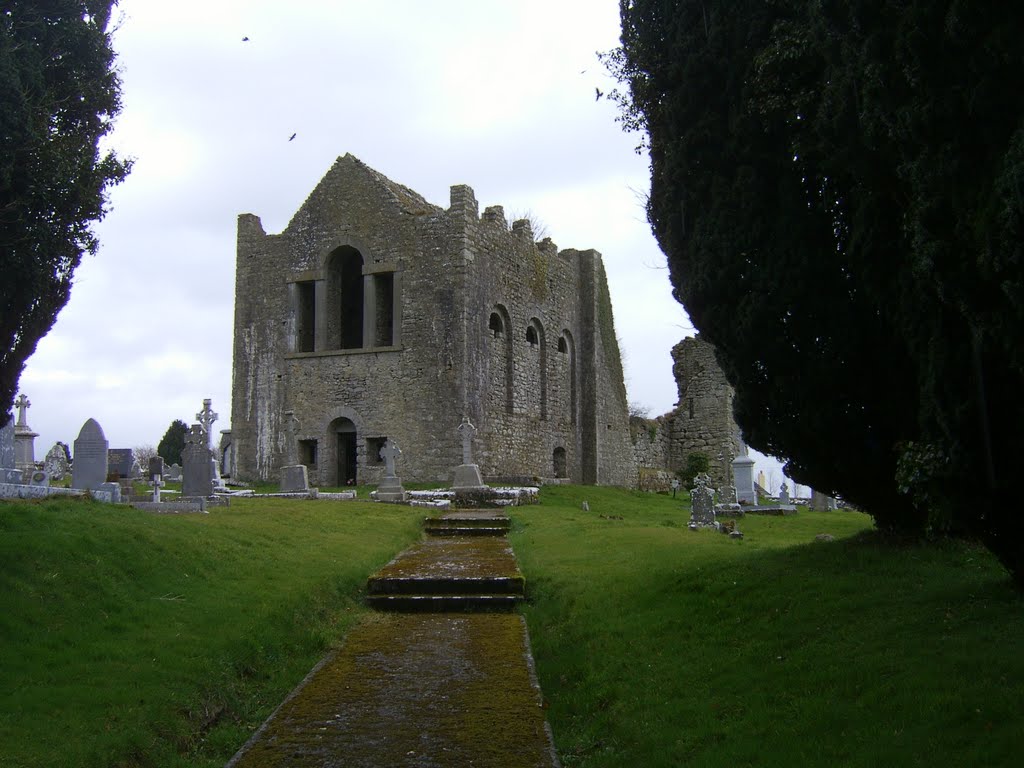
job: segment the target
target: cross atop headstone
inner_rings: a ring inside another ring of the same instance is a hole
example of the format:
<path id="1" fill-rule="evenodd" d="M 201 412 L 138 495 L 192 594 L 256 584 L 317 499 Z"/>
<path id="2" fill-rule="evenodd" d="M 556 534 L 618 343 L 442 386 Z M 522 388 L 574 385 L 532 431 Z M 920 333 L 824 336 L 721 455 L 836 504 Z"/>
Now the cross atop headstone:
<path id="1" fill-rule="evenodd" d="M 213 399 L 207 398 L 203 400 L 203 409 L 196 414 L 196 418 L 206 435 L 206 447 L 210 447 L 210 437 L 212 425 L 219 417 L 217 413 L 212 411 L 211 404 Z"/>
<path id="2" fill-rule="evenodd" d="M 294 466 L 298 464 L 298 455 L 296 439 L 296 434 L 300 424 L 298 419 L 292 410 L 284 411 L 284 425 L 286 433 L 286 466 Z"/>
<path id="3" fill-rule="evenodd" d="M 199 424 L 193 424 L 185 435 L 185 441 L 186 445 L 193 445 L 208 446 L 207 434 L 203 427 Z"/>
<path id="4" fill-rule="evenodd" d="M 388 437 L 380 451 L 380 456 L 385 462 L 386 468 L 386 472 L 385 476 L 389 478 L 396 477 L 395 470 L 395 464 L 396 460 L 402 453 L 397 444 L 390 437 Z"/>
<path id="5" fill-rule="evenodd" d="M 464 416 L 463 421 L 457 429 L 462 440 L 463 456 L 463 464 L 468 465 L 472 464 L 472 441 L 477 431 L 469 420 L 467 416 Z"/>
<path id="6" fill-rule="evenodd" d="M 27 408 L 31 406 L 31 404 L 27 397 L 22 392 L 13 404 L 19 409 L 19 412 L 17 426 L 22 427 L 27 427 L 26 412 Z"/>

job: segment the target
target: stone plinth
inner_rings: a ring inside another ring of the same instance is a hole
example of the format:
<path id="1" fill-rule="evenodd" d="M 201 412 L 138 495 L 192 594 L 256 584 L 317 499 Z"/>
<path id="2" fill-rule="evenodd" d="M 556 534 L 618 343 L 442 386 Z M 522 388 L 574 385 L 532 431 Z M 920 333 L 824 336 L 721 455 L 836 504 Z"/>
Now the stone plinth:
<path id="1" fill-rule="evenodd" d="M 406 492 L 399 477 L 385 477 L 378 486 L 376 493 L 376 498 L 378 501 L 402 503 L 406 501 Z"/>
<path id="2" fill-rule="evenodd" d="M 486 487 L 483 481 L 478 465 L 474 464 L 464 464 L 455 468 L 452 485 L 452 489 L 456 491 L 465 490 L 478 490 Z"/>
<path id="3" fill-rule="evenodd" d="M 308 471 L 306 465 L 298 464 L 300 465 L 283 466 L 281 472 L 281 476 L 280 491 L 286 493 L 305 492 L 309 492 Z"/>

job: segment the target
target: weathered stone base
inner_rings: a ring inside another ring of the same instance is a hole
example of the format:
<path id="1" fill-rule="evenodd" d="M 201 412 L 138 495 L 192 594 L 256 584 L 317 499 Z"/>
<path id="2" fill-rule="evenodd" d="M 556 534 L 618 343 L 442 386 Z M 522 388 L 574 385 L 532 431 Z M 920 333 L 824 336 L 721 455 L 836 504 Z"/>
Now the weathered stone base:
<path id="1" fill-rule="evenodd" d="M 280 491 L 285 493 L 304 492 L 308 492 L 309 488 L 308 475 L 308 471 L 306 465 L 301 465 L 284 466 L 281 470 L 281 476 Z"/>
<path id="2" fill-rule="evenodd" d="M 204 514 L 208 513 L 203 502 L 185 501 L 174 501 L 170 502 L 137 502 L 130 505 L 135 509 L 160 514 L 199 513 Z"/>
<path id="3" fill-rule="evenodd" d="M 22 484 L 0 483 L 0 498 L 45 498 L 51 496 L 63 496 L 84 497 L 88 496 L 105 503 L 116 503 L 120 501 L 120 493 L 118 488 L 117 498 L 107 489 L 98 489 L 90 491 L 68 488 L 26 485 Z"/>
<path id="4" fill-rule="evenodd" d="M 404 487 L 402 486 L 400 478 L 394 477 L 385 477 L 381 482 L 373 496 L 377 501 L 395 503 L 405 503 L 407 496 Z"/>
<path id="5" fill-rule="evenodd" d="M 777 505 L 762 505 L 743 508 L 747 514 L 773 515 L 781 516 L 784 515 L 793 515 L 797 513 L 797 508 L 793 505 L 786 505 L 781 504 Z"/>
<path id="6" fill-rule="evenodd" d="M 483 482 L 478 464 L 464 464 L 455 468 L 452 485 L 452 489 L 458 491 L 483 489 L 487 487 Z"/>

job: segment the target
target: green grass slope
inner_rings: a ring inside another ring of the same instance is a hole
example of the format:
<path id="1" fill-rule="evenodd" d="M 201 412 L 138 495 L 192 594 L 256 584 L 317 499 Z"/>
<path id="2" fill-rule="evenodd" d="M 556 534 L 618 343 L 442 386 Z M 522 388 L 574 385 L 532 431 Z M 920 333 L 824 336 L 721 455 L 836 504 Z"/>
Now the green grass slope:
<path id="1" fill-rule="evenodd" d="M 854 512 L 802 513 L 791 518 L 748 516 L 738 522 L 746 537 L 741 542 L 715 532 L 687 530 L 688 510 L 669 498 L 608 489 L 563 487 L 544 489 L 541 506 L 514 510 L 512 541 L 528 584 L 527 620 L 556 743 L 564 766 L 937 766 L 1017 766 L 1024 753 L 1024 607 L 1001 567 L 981 548 L 962 543 L 898 546 L 879 539 L 866 516 Z M 818 533 L 831 533 L 835 542 L 814 541 Z"/>
<path id="2" fill-rule="evenodd" d="M 404 507 L 363 503 L 237 499 L 207 515 L 154 515 L 87 501 L 57 500 L 40 503 L 0 502 L 0 765 L 6 768 L 75 766 L 221 766 L 365 609 L 360 600 L 366 576 L 419 536 L 421 514 Z"/>

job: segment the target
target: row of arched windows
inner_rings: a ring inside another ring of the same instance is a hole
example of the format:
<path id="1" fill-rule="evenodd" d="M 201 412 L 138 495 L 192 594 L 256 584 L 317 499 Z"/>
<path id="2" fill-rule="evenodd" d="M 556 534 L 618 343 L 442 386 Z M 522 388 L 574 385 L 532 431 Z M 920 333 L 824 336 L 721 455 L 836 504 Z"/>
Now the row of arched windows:
<path id="1" fill-rule="evenodd" d="M 575 348 L 571 332 L 564 328 L 555 345 L 558 355 L 553 366 L 554 371 L 549 371 L 548 350 L 544 326 L 537 317 L 531 317 L 520 338 L 526 341 L 520 355 L 520 387 L 525 390 L 520 393 L 522 410 L 536 412 L 543 421 L 548 418 L 549 374 L 555 373 L 560 404 L 569 423 L 575 423 L 577 409 Z M 514 412 L 516 404 L 516 338 L 508 311 L 503 305 L 496 305 L 488 320 L 488 329 L 494 341 L 493 345 L 491 383 L 501 393 L 505 412 L 510 414 Z"/>

